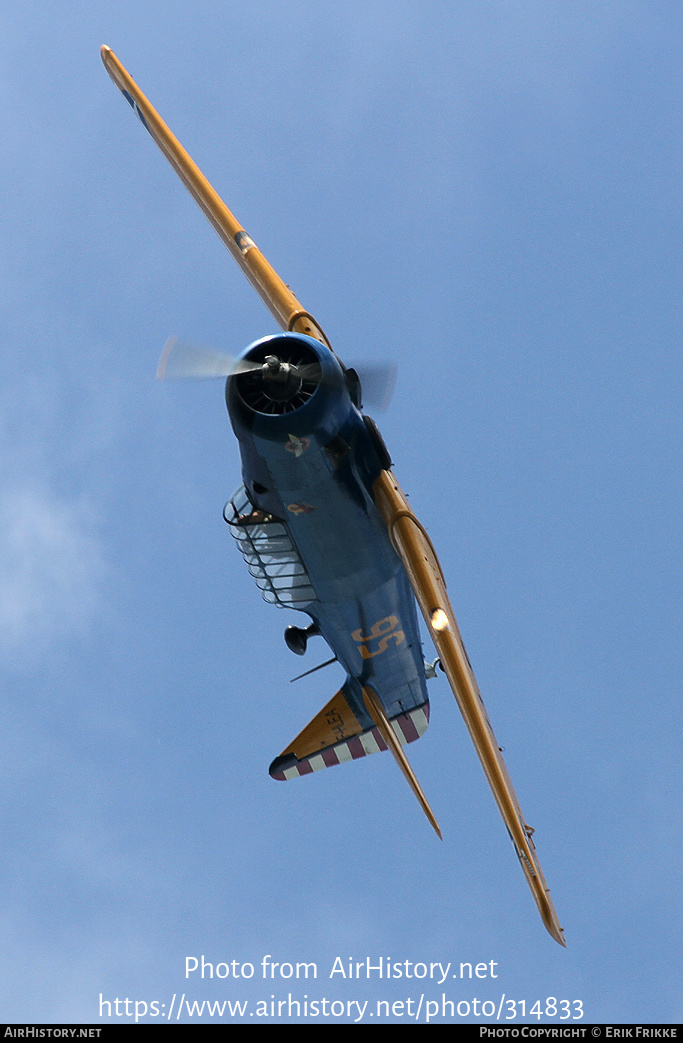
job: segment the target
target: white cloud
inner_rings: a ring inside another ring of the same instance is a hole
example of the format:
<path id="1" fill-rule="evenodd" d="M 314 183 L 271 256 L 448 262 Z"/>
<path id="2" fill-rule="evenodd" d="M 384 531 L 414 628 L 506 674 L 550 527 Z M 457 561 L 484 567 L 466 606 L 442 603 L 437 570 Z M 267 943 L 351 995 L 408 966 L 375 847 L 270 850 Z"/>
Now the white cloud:
<path id="1" fill-rule="evenodd" d="M 57 494 L 46 486 L 33 485 L 6 490 L 0 496 L 0 642 L 5 653 L 16 651 L 40 653 L 64 638 L 84 633 L 96 618 L 101 600 L 101 587 L 105 572 L 102 550 L 93 530 L 93 520 L 86 504 Z"/>

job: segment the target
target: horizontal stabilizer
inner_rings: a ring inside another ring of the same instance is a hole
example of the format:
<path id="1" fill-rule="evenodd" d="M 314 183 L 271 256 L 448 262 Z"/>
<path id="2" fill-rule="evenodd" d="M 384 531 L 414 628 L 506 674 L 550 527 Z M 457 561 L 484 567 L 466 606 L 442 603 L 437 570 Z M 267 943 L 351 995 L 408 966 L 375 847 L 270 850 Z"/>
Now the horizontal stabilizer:
<path id="1" fill-rule="evenodd" d="M 274 779 L 282 781 L 304 775 L 347 761 L 355 760 L 388 748 L 376 725 L 366 727 L 361 723 L 349 704 L 347 687 L 346 683 L 341 689 L 270 766 L 269 772 Z M 429 703 L 427 701 L 419 707 L 391 719 L 390 723 L 400 745 L 404 745 L 417 739 L 426 731 L 429 721 Z"/>

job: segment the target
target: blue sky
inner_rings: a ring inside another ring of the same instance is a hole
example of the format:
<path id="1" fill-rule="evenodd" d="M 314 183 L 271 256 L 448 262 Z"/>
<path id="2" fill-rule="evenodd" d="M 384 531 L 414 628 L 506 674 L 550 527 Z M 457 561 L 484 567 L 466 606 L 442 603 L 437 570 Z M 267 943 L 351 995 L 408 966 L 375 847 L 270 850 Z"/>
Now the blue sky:
<path id="1" fill-rule="evenodd" d="M 316 961 L 320 974 L 308 998 L 395 1000 L 442 995 L 435 983 L 329 980 L 334 958 L 497 963 L 497 980 L 448 982 L 449 1000 L 582 1000 L 586 1021 L 680 1021 L 680 337 L 681 12 L 678 4 L 633 2 L 280 3 L 173 3 L 46 3 L 1 15 L 3 188 L 0 537 L 3 808 L 0 1018 L 9 1021 L 98 1021 L 99 996 L 169 1004 L 172 998 L 257 1000 L 300 993 L 289 981 L 186 981 L 184 959 Z M 233 353 L 274 329 L 271 318 L 107 77 L 97 49 L 110 45 L 344 358 L 397 361 L 400 375 L 392 407 L 379 421 L 399 479 L 437 547 L 472 664 L 537 846 L 567 939 L 565 952 L 544 931 L 445 679 L 431 681 L 432 726 L 409 754 L 445 835 L 437 841 L 392 762 L 383 755 L 283 785 L 268 778 L 267 765 L 339 686 L 335 667 L 290 686 L 300 668 L 281 638 L 293 616 L 263 604 L 220 518 L 241 477 L 220 385 L 156 385 L 157 356 L 171 333 Z"/>

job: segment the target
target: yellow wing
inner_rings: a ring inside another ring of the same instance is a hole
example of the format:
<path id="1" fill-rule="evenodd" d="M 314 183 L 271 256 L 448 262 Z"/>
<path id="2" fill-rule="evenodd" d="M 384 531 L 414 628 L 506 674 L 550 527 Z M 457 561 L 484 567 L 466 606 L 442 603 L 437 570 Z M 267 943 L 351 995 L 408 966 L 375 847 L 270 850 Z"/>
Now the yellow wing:
<path id="1" fill-rule="evenodd" d="M 265 258 L 188 154 L 172 133 L 110 48 L 102 46 L 100 52 L 105 68 L 158 146 L 207 217 L 221 239 L 228 248 L 281 327 L 286 330 L 306 334 L 330 346 L 328 340 L 315 320 L 303 307 Z"/>
<path id="2" fill-rule="evenodd" d="M 540 866 L 532 839 L 487 715 L 459 630 L 446 590 L 446 585 L 440 565 L 428 535 L 413 513 L 393 474 L 384 470 L 375 482 L 374 493 L 377 506 L 388 528 L 394 546 L 406 569 L 414 592 L 496 800 L 546 928 L 559 944 L 565 945 L 563 933 Z"/>
<path id="3" fill-rule="evenodd" d="M 383 470 L 374 486 L 376 504 L 386 523 L 393 543 L 403 563 L 500 810 L 511 837 L 546 928 L 561 945 L 566 944 L 535 850 L 530 830 L 525 824 L 521 809 L 486 713 L 447 594 L 442 571 L 428 535 L 411 510 L 393 474 Z M 241 226 L 110 49 L 103 45 L 101 55 L 107 71 L 192 195 L 282 328 L 312 336 L 332 349 L 320 326 L 291 292 Z M 375 706 L 368 705 L 381 737 L 388 733 L 389 725 L 379 717 Z M 389 735 L 390 747 L 410 782 L 400 758 L 400 743 L 393 744 Z M 313 739 L 307 728 L 296 741 Z"/>

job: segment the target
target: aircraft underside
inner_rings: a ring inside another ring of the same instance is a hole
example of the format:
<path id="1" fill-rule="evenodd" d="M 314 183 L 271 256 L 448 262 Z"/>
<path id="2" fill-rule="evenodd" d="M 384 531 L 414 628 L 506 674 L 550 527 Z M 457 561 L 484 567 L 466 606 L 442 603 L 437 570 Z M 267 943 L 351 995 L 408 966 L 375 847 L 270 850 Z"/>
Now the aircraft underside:
<path id="1" fill-rule="evenodd" d="M 270 767 L 273 778 L 287 779 L 388 748 L 365 701 L 364 689 L 370 688 L 377 696 L 401 746 L 418 738 L 428 728 L 429 712 L 424 665 L 415 604 L 408 579 L 349 451 L 344 468 L 328 465 L 330 457 L 313 433 L 298 441 L 287 432 L 287 441 L 260 443 L 259 475 L 270 474 L 273 489 L 281 490 L 284 469 L 291 484 L 277 506 L 270 497 L 252 490 L 268 488 L 245 471 L 245 483 L 226 507 L 224 515 L 265 601 L 306 613 L 312 623 L 308 631 L 322 636 L 348 676 L 343 686 L 304 732 Z M 366 431 L 360 418 L 355 423 L 355 443 Z M 253 444 L 243 456 L 253 457 Z M 299 477 L 296 485 L 291 481 L 292 471 Z M 349 533 L 349 538 L 340 540 L 339 533 Z"/>
<path id="2" fill-rule="evenodd" d="M 416 607 L 417 602 L 545 926 L 557 943 L 566 945 L 531 836 L 490 723 L 446 589 L 446 581 L 431 540 L 414 513 L 391 469 L 393 464 L 374 422 L 362 410 L 359 374 L 341 364 L 323 330 L 265 258 L 110 49 L 104 46 L 100 52 L 108 73 L 216 230 L 284 333 L 255 342 L 238 360 L 203 352 L 174 351 L 171 340 L 162 354 L 157 376 L 227 377 L 226 398 L 231 422 L 240 445 L 244 486 L 243 502 L 231 501 L 225 515 L 265 599 L 307 613 L 312 622 L 287 641 L 294 651 L 304 649 L 308 634 L 321 633 L 348 674 L 345 684 L 270 767 L 274 778 L 287 779 L 388 747 L 439 837 L 439 827 L 401 748 L 424 731 L 429 716 Z"/>

